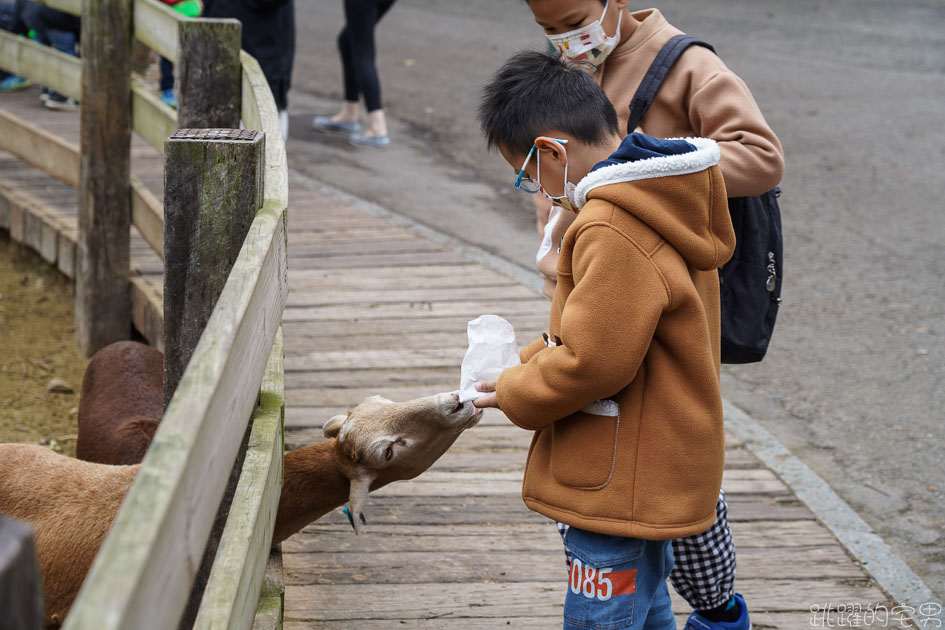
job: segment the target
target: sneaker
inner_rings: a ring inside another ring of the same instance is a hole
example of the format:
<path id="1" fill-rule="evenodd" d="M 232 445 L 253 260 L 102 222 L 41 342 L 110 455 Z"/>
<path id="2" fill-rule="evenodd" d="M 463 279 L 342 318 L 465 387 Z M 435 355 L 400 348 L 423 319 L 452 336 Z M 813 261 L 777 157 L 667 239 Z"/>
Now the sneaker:
<path id="1" fill-rule="evenodd" d="M 55 92 L 50 92 L 43 104 L 47 108 L 60 111 L 75 111 L 79 109 L 79 103 L 75 99 L 66 97 Z"/>
<path id="2" fill-rule="evenodd" d="M 751 630 L 752 626 L 750 621 L 746 603 L 743 597 L 739 594 L 735 592 L 734 597 L 735 601 L 739 608 L 739 616 L 737 620 L 732 622 L 716 622 L 710 621 L 701 616 L 698 612 L 693 612 L 687 621 L 684 630 Z"/>
<path id="3" fill-rule="evenodd" d="M 172 88 L 161 92 L 160 99 L 161 102 L 169 107 L 176 109 L 178 105 L 178 102 Z"/>
<path id="4" fill-rule="evenodd" d="M 29 87 L 31 83 L 27 78 L 14 75 L 9 75 L 0 82 L 0 92 L 12 92 Z"/>
<path id="5" fill-rule="evenodd" d="M 320 130 L 327 131 L 336 131 L 351 134 L 360 130 L 360 125 L 357 121 L 349 122 L 334 122 L 330 116 L 316 116 L 313 120 L 313 127 Z"/>
<path id="6" fill-rule="evenodd" d="M 386 135 L 372 135 L 370 136 L 358 133 L 353 133 L 349 138 L 350 142 L 357 145 L 368 146 L 378 148 L 388 147 L 390 144 L 390 138 Z"/>

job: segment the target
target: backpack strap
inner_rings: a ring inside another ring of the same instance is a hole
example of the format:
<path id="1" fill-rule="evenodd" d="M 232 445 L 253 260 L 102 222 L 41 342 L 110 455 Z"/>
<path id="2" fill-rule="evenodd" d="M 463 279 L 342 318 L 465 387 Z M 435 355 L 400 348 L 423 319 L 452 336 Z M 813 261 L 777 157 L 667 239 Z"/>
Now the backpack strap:
<path id="1" fill-rule="evenodd" d="M 663 81 L 682 53 L 691 45 L 698 45 L 710 49 L 714 54 L 715 50 L 710 44 L 691 36 L 684 34 L 679 34 L 667 41 L 657 55 L 649 67 L 630 104 L 630 115 L 627 126 L 627 133 L 633 133 L 652 104 Z"/>

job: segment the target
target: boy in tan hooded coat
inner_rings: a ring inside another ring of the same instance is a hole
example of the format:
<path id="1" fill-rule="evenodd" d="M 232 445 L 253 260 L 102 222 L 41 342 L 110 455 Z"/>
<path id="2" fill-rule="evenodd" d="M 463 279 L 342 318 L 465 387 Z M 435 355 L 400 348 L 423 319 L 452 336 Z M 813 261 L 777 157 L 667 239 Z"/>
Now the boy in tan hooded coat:
<path id="1" fill-rule="evenodd" d="M 521 351 L 522 365 L 504 371 L 496 383 L 481 383 L 480 390 L 492 393 L 475 400 L 477 407 L 498 406 L 516 425 L 535 431 L 526 466 L 522 497 L 531 509 L 570 526 L 564 542 L 574 558 L 565 606 L 565 628 L 675 628 L 665 581 L 672 566 L 671 539 L 701 532 L 713 524 L 725 457 L 719 372 L 719 290 L 717 269 L 732 255 L 734 240 L 716 142 L 702 138 L 661 140 L 635 133 L 621 140 L 615 111 L 591 76 L 551 55 L 529 51 L 511 58 L 486 88 L 479 116 L 488 140 L 517 171 L 516 188 L 547 196 L 553 203 L 580 213 L 562 239 L 548 333 Z"/>

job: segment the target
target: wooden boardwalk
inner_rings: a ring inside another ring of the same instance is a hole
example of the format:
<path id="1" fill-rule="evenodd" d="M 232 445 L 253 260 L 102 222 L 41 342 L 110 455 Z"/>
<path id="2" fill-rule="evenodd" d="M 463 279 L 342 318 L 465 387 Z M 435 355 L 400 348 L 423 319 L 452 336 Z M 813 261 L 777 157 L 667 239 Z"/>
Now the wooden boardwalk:
<path id="1" fill-rule="evenodd" d="M 414 481 L 395 483 L 371 495 L 366 508 L 368 527 L 356 537 L 342 514 L 331 513 L 284 543 L 286 630 L 317 628 L 373 630 L 400 628 L 476 630 L 499 628 L 559 628 L 566 574 L 560 539 L 552 523 L 526 509 L 520 498 L 521 477 L 531 434 L 512 425 L 501 413 L 491 410 L 429 471 Z M 289 242 L 290 296 L 285 315 L 287 449 L 321 440 L 322 422 L 375 393 L 397 400 L 457 389 L 467 321 L 483 313 L 498 313 L 513 322 L 522 343 L 543 331 L 549 302 L 520 284 L 381 219 L 291 181 L 290 186 Z M 738 589 L 749 601 L 754 627 L 793 630 L 812 626 L 812 606 L 888 603 L 887 598 L 805 506 L 734 437 L 729 435 L 724 483 L 738 554 Z M 13 196 L 27 196 L 49 223 L 74 231 L 76 192 L 0 152 L 0 209 Z M 70 142 L 78 142 L 78 115 L 47 112 L 30 92 L 0 97 L 0 105 L 21 117 L 41 124 Z M 133 241 L 134 272 L 160 297 L 161 263 L 141 240 Z M 161 156 L 137 141 L 133 168 L 160 197 Z M 689 610 L 674 593 L 674 606 L 681 624 Z"/>

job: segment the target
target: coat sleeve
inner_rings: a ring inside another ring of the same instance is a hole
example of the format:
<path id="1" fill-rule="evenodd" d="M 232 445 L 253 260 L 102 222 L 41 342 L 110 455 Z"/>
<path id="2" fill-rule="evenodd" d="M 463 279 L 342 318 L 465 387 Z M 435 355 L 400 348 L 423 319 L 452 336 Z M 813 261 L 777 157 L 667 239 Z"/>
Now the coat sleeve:
<path id="1" fill-rule="evenodd" d="M 617 231 L 605 224 L 593 224 L 581 230 L 573 247 L 572 270 L 575 285 L 562 309 L 559 335 L 562 345 L 539 351 L 526 363 L 504 371 L 498 381 L 497 398 L 500 409 L 517 425 L 532 430 L 544 428 L 597 400 L 615 395 L 632 381 L 647 352 L 661 314 L 669 305 L 669 294 L 663 277 L 648 256 Z"/>
<path id="2" fill-rule="evenodd" d="M 523 364 L 531 360 L 532 357 L 547 346 L 543 337 L 541 337 L 526 345 L 520 352 L 520 359 Z"/>
<path id="3" fill-rule="evenodd" d="M 721 153 L 720 165 L 729 197 L 753 196 L 762 194 L 774 188 L 780 181 L 784 170 L 783 150 L 777 137 L 768 125 L 747 86 L 737 75 L 727 69 L 714 75 L 694 91 L 689 102 L 689 117 L 693 130 L 700 136 L 714 139 L 718 142 Z"/>

